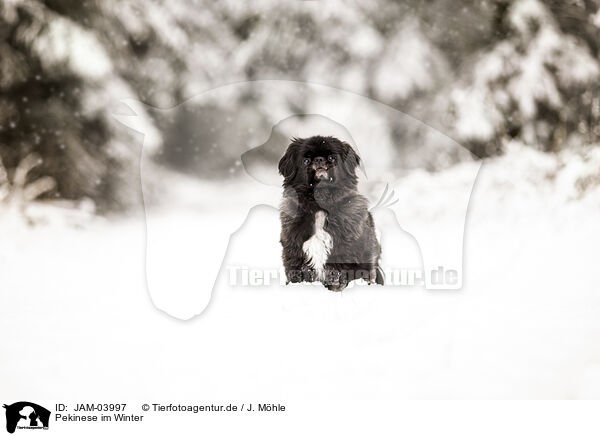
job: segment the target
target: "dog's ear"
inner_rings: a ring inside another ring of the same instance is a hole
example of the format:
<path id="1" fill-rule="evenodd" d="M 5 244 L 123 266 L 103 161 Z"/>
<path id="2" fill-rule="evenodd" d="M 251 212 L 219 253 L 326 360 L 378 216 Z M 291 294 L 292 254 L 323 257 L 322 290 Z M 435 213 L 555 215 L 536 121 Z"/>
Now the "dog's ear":
<path id="1" fill-rule="evenodd" d="M 302 141 L 301 139 L 297 138 L 293 138 L 292 142 L 291 142 L 282 158 L 280 160 L 278 166 L 279 173 L 287 180 L 291 179 L 295 176 L 297 169 L 297 151 Z"/>
<path id="2" fill-rule="evenodd" d="M 343 141 L 344 152 L 343 153 L 343 159 L 344 163 L 349 171 L 353 173 L 358 166 L 359 166 L 361 161 L 359 156 L 349 144 Z"/>

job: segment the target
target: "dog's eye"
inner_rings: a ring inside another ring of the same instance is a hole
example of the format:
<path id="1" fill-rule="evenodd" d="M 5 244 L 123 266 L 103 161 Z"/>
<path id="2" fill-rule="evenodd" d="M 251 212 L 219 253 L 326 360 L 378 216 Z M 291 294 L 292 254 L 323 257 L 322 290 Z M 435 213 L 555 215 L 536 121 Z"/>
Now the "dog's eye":
<path id="1" fill-rule="evenodd" d="M 330 162 L 335 162 L 336 159 L 334 155 L 330 155 L 329 154 L 328 159 Z"/>
<path id="2" fill-rule="evenodd" d="M 305 158 L 303 161 L 304 166 L 305 165 L 308 165 L 309 164 L 311 160 L 309 158 Z"/>

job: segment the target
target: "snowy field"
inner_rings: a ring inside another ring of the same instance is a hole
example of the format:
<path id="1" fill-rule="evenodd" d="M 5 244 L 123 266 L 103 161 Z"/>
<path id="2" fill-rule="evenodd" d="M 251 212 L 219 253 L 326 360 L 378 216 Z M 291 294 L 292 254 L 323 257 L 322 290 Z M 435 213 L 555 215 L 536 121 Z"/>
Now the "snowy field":
<path id="1" fill-rule="evenodd" d="M 286 412 L 234 413 L 145 413 L 143 423 L 50 423 L 52 435 L 161 434 L 260 435 L 447 435 L 475 427 L 478 435 L 598 435 L 600 396 L 600 51 L 600 3 L 596 1 L 369 1 L 211 2 L 206 0 L 49 2 L 38 0 L 0 0 L 0 211 L 0 405 L 27 400 L 51 409 L 58 403 L 128 403 L 127 414 L 141 414 L 143 404 L 221 405 L 282 404 Z M 283 284 L 278 208 L 282 192 L 276 164 L 293 137 L 307 138 L 316 134 L 331 135 L 350 144 L 360 157 L 359 188 L 373 206 L 387 284 L 373 287 L 357 281 L 340 293 L 328 292 L 321 284 Z M 429 272 L 443 267 L 447 283 L 435 283 Z M 594 399 L 598 401 L 509 401 L 505 400 Z M 396 273 L 419 283 L 398 285 Z M 6 423 L 0 408 L 0 434 Z"/>
<path id="2" fill-rule="evenodd" d="M 146 231 L 143 211 L 129 217 L 96 218 L 81 228 L 52 223 L 30 227 L 18 222 L 3 226 L 0 265 L 4 287 L 0 293 L 0 327 L 4 335 L 0 379 L 9 382 L 1 388 L 8 399 L 36 391 L 36 402 L 107 401 L 279 402 L 290 405 L 293 417 L 309 413 L 318 422 L 326 412 L 315 413 L 316 404 L 365 406 L 404 399 L 561 399 L 600 398 L 600 278 L 597 272 L 597 248 L 600 244 L 600 190 L 591 188 L 583 197 L 575 194 L 573 174 L 582 175 L 597 155 L 587 162 L 575 156 L 550 157 L 517 147 L 502 158 L 492 159 L 483 166 L 473 193 L 465 233 L 464 288 L 457 291 L 432 291 L 417 287 L 355 287 L 336 294 L 315 285 L 229 286 L 227 264 L 279 268 L 279 218 L 274 207 L 256 207 L 230 241 L 225 264 L 218 277 L 208 307 L 198 316 L 183 322 L 155 308 L 168 306 L 169 301 L 153 301 L 147 293 L 145 263 Z M 409 174 L 396 188 L 400 199 L 421 185 L 432 189 L 424 203 L 447 202 L 435 195 L 451 180 L 460 179 L 461 165 L 435 175 Z M 178 238 L 195 224 L 193 208 L 186 208 L 185 219 L 173 223 L 172 212 L 155 211 L 151 217 L 158 232 Z M 405 234 L 406 244 L 389 247 L 383 258 L 398 255 L 418 261 L 418 246 Z M 215 415 L 204 423 L 216 433 L 240 424 Z M 190 252 L 187 267 L 202 275 L 201 246 Z M 399 219 L 401 224 L 412 213 L 419 218 L 422 205 L 415 200 Z M 221 194 L 241 201 L 252 193 L 224 188 Z M 211 225 L 219 233 L 218 223 L 231 228 L 224 216 L 216 215 Z M 444 217 L 432 213 L 427 225 L 443 225 Z M 158 429 L 166 429 L 173 422 L 159 421 Z M 284 418 L 269 418 L 272 427 Z M 189 189 L 208 187 L 190 183 Z"/>

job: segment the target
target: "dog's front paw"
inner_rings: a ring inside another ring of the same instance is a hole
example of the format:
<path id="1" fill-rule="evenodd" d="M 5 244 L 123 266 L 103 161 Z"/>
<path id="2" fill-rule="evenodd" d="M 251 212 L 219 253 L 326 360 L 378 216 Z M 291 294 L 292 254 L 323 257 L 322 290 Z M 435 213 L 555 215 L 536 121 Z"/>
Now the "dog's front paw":
<path id="1" fill-rule="evenodd" d="M 316 278 L 315 271 L 307 267 L 300 267 L 302 268 L 291 270 L 291 269 L 286 271 L 287 283 L 314 282 Z"/>
<path id="2" fill-rule="evenodd" d="M 347 284 L 345 283 L 339 283 L 335 284 L 326 284 L 325 287 L 329 290 L 333 292 L 340 292 L 344 290 L 346 288 Z"/>
<path id="3" fill-rule="evenodd" d="M 287 279 L 287 283 L 298 283 L 303 281 L 304 280 L 303 275 L 303 271 L 300 269 L 296 269 L 294 270 L 287 270 L 286 273 Z"/>
<path id="4" fill-rule="evenodd" d="M 348 281 L 344 274 L 340 271 L 336 269 L 328 269 L 325 274 L 323 282 L 324 286 L 328 289 L 332 291 L 337 292 L 341 291 L 347 287 Z"/>
<path id="5" fill-rule="evenodd" d="M 333 269 L 326 269 L 323 274 L 323 278 L 322 280 L 323 284 L 327 286 L 329 285 L 336 286 L 340 284 L 341 279 L 341 275 L 340 271 Z"/>

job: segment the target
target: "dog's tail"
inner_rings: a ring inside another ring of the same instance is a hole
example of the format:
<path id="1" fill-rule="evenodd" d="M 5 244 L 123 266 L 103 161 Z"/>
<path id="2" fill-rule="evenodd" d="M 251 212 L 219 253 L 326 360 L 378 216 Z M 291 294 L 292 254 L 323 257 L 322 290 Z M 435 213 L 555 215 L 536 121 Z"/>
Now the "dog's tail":
<path id="1" fill-rule="evenodd" d="M 387 183 L 384 190 L 378 201 L 374 206 L 370 208 L 370 211 L 373 212 L 376 210 L 381 209 L 388 208 L 397 203 L 400 200 L 396 197 L 394 189 L 390 189 L 389 183 Z"/>

